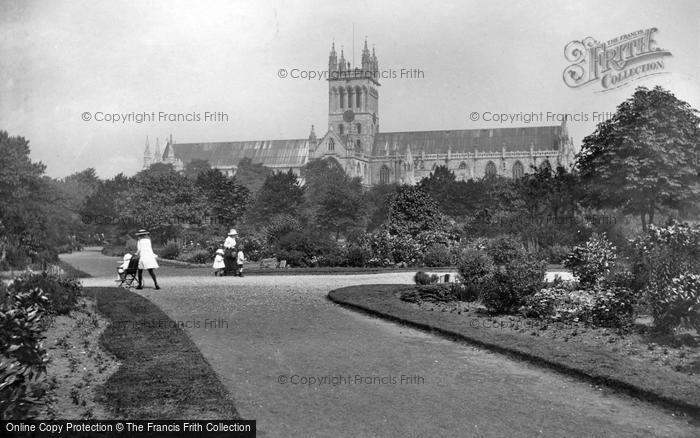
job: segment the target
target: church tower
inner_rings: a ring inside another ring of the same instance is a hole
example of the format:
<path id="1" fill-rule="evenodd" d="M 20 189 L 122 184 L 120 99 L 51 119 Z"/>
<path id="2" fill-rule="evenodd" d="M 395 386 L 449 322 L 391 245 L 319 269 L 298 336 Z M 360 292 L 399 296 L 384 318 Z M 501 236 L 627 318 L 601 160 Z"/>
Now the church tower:
<path id="1" fill-rule="evenodd" d="M 339 135 L 345 143 L 347 148 L 361 154 L 370 154 L 375 135 L 379 130 L 378 105 L 378 63 L 376 55 L 373 50 L 371 55 L 365 39 L 360 66 L 352 66 L 345 58 L 343 48 L 338 60 L 334 42 L 332 45 L 329 60 L 329 129 Z"/>

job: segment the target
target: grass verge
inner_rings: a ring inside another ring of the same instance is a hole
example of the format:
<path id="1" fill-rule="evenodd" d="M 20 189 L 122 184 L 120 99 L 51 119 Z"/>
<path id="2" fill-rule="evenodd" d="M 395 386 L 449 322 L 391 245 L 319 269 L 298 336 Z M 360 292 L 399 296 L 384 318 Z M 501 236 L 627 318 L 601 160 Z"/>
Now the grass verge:
<path id="1" fill-rule="evenodd" d="M 561 372 L 614 388 L 635 396 L 688 414 L 696 419 L 700 419 L 700 385 L 690 378 L 650 365 L 640 364 L 620 355 L 565 343 L 544 342 L 539 338 L 518 332 L 506 331 L 481 323 L 490 318 L 476 316 L 468 318 L 456 314 L 421 310 L 399 299 L 397 295 L 407 285 L 366 285 L 348 287 L 332 291 L 327 295 L 331 301 L 357 310 L 460 341 L 465 341 L 492 350 L 554 369 Z"/>
<path id="2" fill-rule="evenodd" d="M 132 292 L 116 288 L 85 288 L 86 295 L 95 299 L 98 311 L 108 319 L 110 324 L 101 336 L 101 344 L 121 362 L 121 366 L 97 392 L 99 402 L 109 407 L 121 418 L 140 419 L 236 419 L 240 418 L 230 395 L 218 379 L 211 367 L 182 329 L 150 301 Z"/>

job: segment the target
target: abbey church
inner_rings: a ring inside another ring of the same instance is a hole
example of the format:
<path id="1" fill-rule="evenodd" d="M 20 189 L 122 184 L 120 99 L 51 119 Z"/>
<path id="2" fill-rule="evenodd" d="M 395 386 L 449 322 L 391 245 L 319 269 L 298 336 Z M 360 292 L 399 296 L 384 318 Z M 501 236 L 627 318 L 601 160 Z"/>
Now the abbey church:
<path id="1" fill-rule="evenodd" d="M 575 148 L 565 125 L 511 128 L 390 132 L 381 132 L 379 121 L 379 63 L 373 49 L 371 53 L 365 40 L 360 66 L 353 66 L 345 58 L 342 50 L 339 58 L 333 43 L 329 58 L 328 90 L 329 102 L 328 125 L 325 134 L 319 137 L 312 126 L 308 137 L 299 139 L 192 143 L 176 143 L 171 137 L 165 141 L 162 152 L 157 139 L 153 154 L 147 139 L 143 167 L 159 162 L 170 163 L 180 170 L 189 162 L 196 159 L 207 160 L 211 166 L 229 175 L 235 175 L 239 161 L 245 157 L 278 171 L 292 170 L 298 175 L 305 164 L 314 159 L 335 159 L 351 177 L 360 177 L 366 186 L 388 183 L 414 184 L 431 173 L 437 166 L 444 165 L 454 172 L 457 178 L 465 180 L 497 175 L 516 178 L 547 161 L 554 167 L 561 165 L 568 168 L 574 163 Z"/>

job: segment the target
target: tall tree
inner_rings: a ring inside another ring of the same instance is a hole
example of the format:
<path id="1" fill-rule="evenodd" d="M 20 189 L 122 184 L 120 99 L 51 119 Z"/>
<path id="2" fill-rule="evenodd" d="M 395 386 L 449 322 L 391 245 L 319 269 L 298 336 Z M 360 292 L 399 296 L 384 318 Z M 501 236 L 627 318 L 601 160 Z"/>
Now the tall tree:
<path id="1" fill-rule="evenodd" d="M 246 187 L 238 183 L 236 177 L 228 177 L 215 169 L 211 169 L 201 173 L 197 178 L 196 185 L 204 196 L 206 203 L 205 210 L 210 217 L 214 219 L 217 223 L 226 227 L 234 226 L 243 215 L 248 207 L 250 200 L 250 193 Z"/>
<path id="2" fill-rule="evenodd" d="M 248 157 L 244 157 L 239 162 L 237 166 L 236 177 L 238 182 L 246 187 L 253 196 L 257 194 L 268 176 L 272 174 L 273 170 L 260 164 L 253 164 L 252 160 Z"/>
<path id="3" fill-rule="evenodd" d="M 400 186 L 389 202 L 389 218 L 388 222 L 389 232 L 393 235 L 410 235 L 415 237 L 422 232 L 437 230 L 440 225 L 441 215 L 437 204 L 426 191 L 419 187 L 415 186 Z"/>
<path id="4" fill-rule="evenodd" d="M 681 209 L 699 201 L 700 189 L 698 174 L 698 151 L 700 143 L 697 111 L 687 103 L 676 98 L 672 93 L 658 86 L 651 90 L 643 87 L 638 87 L 632 97 L 618 106 L 616 113 L 611 119 L 599 124 L 594 133 L 584 138 L 582 149 L 577 158 L 581 177 L 591 191 L 590 203 L 599 207 L 621 208 L 624 213 L 639 215 L 645 230 L 654 220 L 654 214 L 662 207 Z"/>
<path id="5" fill-rule="evenodd" d="M 196 179 L 199 175 L 199 174 L 207 171 L 211 169 L 210 163 L 206 160 L 200 159 L 194 159 L 185 164 L 183 171 L 185 176 L 191 179 Z"/>
<path id="6" fill-rule="evenodd" d="M 265 224 L 275 215 L 282 214 L 297 217 L 304 200 L 304 189 L 300 184 L 296 175 L 291 170 L 288 172 L 277 172 L 268 176 L 265 180 L 256 197 L 253 205 L 250 209 L 247 214 L 249 222 L 256 226 L 261 226 Z"/>
<path id="7" fill-rule="evenodd" d="M 319 203 L 319 207 L 316 219 L 317 224 L 324 230 L 334 234 L 337 241 L 342 233 L 347 235 L 348 231 L 355 229 L 365 229 L 364 219 L 366 207 L 363 196 L 363 188 L 359 178 L 354 178 L 339 184 L 330 186 L 323 196 Z"/>

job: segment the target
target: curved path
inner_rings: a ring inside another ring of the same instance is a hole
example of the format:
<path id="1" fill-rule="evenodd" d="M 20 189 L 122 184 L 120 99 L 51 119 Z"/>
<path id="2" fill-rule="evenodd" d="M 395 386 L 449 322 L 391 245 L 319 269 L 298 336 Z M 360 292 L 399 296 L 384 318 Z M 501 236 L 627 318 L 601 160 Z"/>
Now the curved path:
<path id="1" fill-rule="evenodd" d="M 319 276 L 252 276 L 241 278 L 204 276 L 204 271 L 167 268 L 159 270 L 162 291 L 153 290 L 149 277 L 142 294 L 152 300 L 174 320 L 182 324 L 236 400 L 236 405 L 244 418 L 257 419 L 259 437 L 316 436 L 380 437 L 531 436 L 699 436 L 699 429 L 667 411 L 625 395 L 603 391 L 569 377 L 496 354 L 343 309 L 327 300 L 326 293 L 333 288 L 356 284 L 411 282 L 411 273 Z M 69 263 L 97 277 L 83 280 L 86 286 L 110 284 L 116 260 L 88 251 L 62 257 Z"/>

